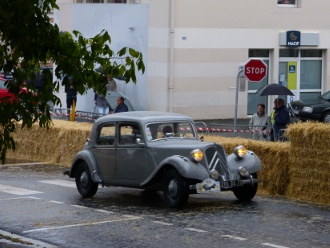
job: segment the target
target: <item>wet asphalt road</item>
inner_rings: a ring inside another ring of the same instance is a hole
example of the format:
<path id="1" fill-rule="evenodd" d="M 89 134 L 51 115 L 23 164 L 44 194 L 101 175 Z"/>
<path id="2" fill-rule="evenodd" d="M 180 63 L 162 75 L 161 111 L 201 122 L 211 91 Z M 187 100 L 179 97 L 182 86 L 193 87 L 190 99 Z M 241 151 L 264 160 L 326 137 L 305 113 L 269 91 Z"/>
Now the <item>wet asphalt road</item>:
<path id="1" fill-rule="evenodd" d="M 294 247 L 330 247 L 330 207 L 319 206 L 288 200 L 278 197 L 257 196 L 252 202 L 246 203 L 238 202 L 231 192 L 224 192 L 220 194 L 192 195 L 186 208 L 180 210 L 166 209 L 162 193 L 116 187 L 106 188 L 100 188 L 95 197 L 90 199 L 81 199 L 72 179 L 62 175 L 63 168 L 46 165 L 32 165 L 12 166 L 0 165 L 0 229 L 26 237 L 48 243 L 50 247 L 202 247 L 273 247 L 277 248 Z M 0 247 L 32 247 L 29 245 L 9 244 L 4 242 L 0 234 Z"/>

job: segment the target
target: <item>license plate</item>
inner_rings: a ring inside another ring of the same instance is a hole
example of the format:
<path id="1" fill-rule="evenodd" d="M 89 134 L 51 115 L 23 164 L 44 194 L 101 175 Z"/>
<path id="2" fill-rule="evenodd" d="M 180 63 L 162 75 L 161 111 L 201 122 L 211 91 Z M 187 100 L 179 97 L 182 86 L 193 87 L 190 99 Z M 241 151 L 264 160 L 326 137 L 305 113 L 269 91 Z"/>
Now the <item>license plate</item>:
<path id="1" fill-rule="evenodd" d="M 220 183 L 210 178 L 209 179 L 205 179 L 203 182 L 196 184 L 197 193 L 201 193 L 216 192 L 220 192 Z"/>

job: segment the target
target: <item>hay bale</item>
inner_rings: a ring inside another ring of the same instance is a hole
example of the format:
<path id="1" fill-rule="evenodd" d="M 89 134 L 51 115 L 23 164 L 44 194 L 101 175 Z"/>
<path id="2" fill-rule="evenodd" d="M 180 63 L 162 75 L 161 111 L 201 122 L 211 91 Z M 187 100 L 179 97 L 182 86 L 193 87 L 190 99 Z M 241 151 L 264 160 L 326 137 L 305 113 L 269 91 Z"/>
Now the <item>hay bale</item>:
<path id="1" fill-rule="evenodd" d="M 29 129 L 26 128 L 22 129 L 20 124 L 17 124 L 16 131 L 14 135 L 14 138 L 16 142 L 16 152 L 11 151 L 8 153 L 8 157 L 12 157 L 34 161 L 54 163 L 66 166 L 70 166 L 72 160 L 76 153 L 80 151 L 86 140 L 89 135 L 92 125 L 89 123 L 82 123 L 54 120 L 52 125 L 49 129 L 41 128 L 36 124 Z"/>
<path id="2" fill-rule="evenodd" d="M 238 138 L 226 138 L 222 137 L 206 136 L 205 141 L 211 142 L 215 142 L 221 144 L 225 149 L 228 154 L 232 153 L 233 149 L 238 145 L 244 145 L 248 149 L 254 152 L 261 159 L 263 168 L 259 174 L 259 176 L 263 181 L 260 185 L 260 192 L 273 195 L 284 195 L 286 191 L 288 185 L 289 179 L 289 164 L 290 143 L 278 143 L 258 141 L 251 140 Z"/>
<path id="3" fill-rule="evenodd" d="M 290 136 L 291 144 L 290 163 L 291 165 L 289 169 L 290 177 L 290 183 L 286 195 L 290 198 L 324 204 L 330 204 L 330 174 L 329 170 L 330 166 L 330 151 L 328 148 L 330 145 L 330 125 L 326 125 L 322 123 L 315 123 L 308 122 L 292 125 L 291 124 L 286 133 Z"/>

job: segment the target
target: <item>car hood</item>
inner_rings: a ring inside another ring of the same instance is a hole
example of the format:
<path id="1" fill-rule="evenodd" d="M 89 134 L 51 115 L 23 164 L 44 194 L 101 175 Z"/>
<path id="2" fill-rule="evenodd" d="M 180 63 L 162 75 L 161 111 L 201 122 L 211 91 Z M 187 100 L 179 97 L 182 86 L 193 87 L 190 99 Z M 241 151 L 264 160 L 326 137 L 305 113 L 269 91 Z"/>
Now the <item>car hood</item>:
<path id="1" fill-rule="evenodd" d="M 295 110 L 302 110 L 304 106 L 310 107 L 314 107 L 318 105 L 330 105 L 330 103 L 327 101 L 320 98 L 317 98 L 312 100 L 300 101 L 301 100 L 295 101 L 290 103 L 294 111 Z"/>
<path id="2" fill-rule="evenodd" d="M 225 153 L 223 149 L 219 144 L 207 142 L 201 142 L 197 140 L 185 139 L 169 139 L 165 140 L 161 140 L 157 141 L 151 143 L 148 150 L 154 163 L 158 165 L 165 159 L 172 156 L 176 156 L 191 157 L 192 150 L 199 149 L 204 152 L 204 159 L 200 162 L 205 166 L 207 166 L 206 155 L 205 153 L 208 147 L 213 147 L 218 150 L 222 150 L 224 152 L 221 152 L 222 156 L 225 156 Z"/>

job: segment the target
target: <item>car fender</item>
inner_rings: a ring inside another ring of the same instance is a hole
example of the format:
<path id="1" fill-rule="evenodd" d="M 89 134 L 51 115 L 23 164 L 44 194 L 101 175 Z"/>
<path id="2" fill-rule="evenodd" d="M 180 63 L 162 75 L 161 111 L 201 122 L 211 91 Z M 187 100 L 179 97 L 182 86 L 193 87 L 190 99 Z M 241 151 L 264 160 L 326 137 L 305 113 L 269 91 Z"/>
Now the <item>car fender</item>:
<path id="1" fill-rule="evenodd" d="M 207 178 L 209 178 L 209 173 L 207 169 L 201 164 L 197 163 L 186 157 L 176 155 L 167 158 L 162 161 L 145 181 L 141 183 L 141 186 L 145 186 L 154 182 L 157 178 L 161 177 L 165 174 L 165 170 L 170 167 L 172 167 L 177 170 L 180 175 L 185 178 L 199 180 L 201 181 Z"/>
<path id="2" fill-rule="evenodd" d="M 250 174 L 256 173 L 262 169 L 262 165 L 261 161 L 258 156 L 251 151 L 247 151 L 246 155 L 244 158 L 238 159 L 236 155 L 234 154 L 233 153 L 227 156 L 227 162 L 229 167 L 231 171 L 231 176 L 233 180 L 239 179 L 240 177 L 239 172 L 238 174 L 239 168 L 239 167 L 244 166 Z"/>
<path id="3" fill-rule="evenodd" d="M 97 168 L 97 164 L 95 158 L 93 154 L 90 150 L 83 150 L 79 152 L 78 152 L 74 158 L 72 164 L 71 168 L 69 172 L 69 177 L 74 178 L 75 176 L 76 170 L 80 162 L 85 162 L 90 172 L 91 177 L 94 182 L 101 183 L 102 181 L 99 176 Z"/>

